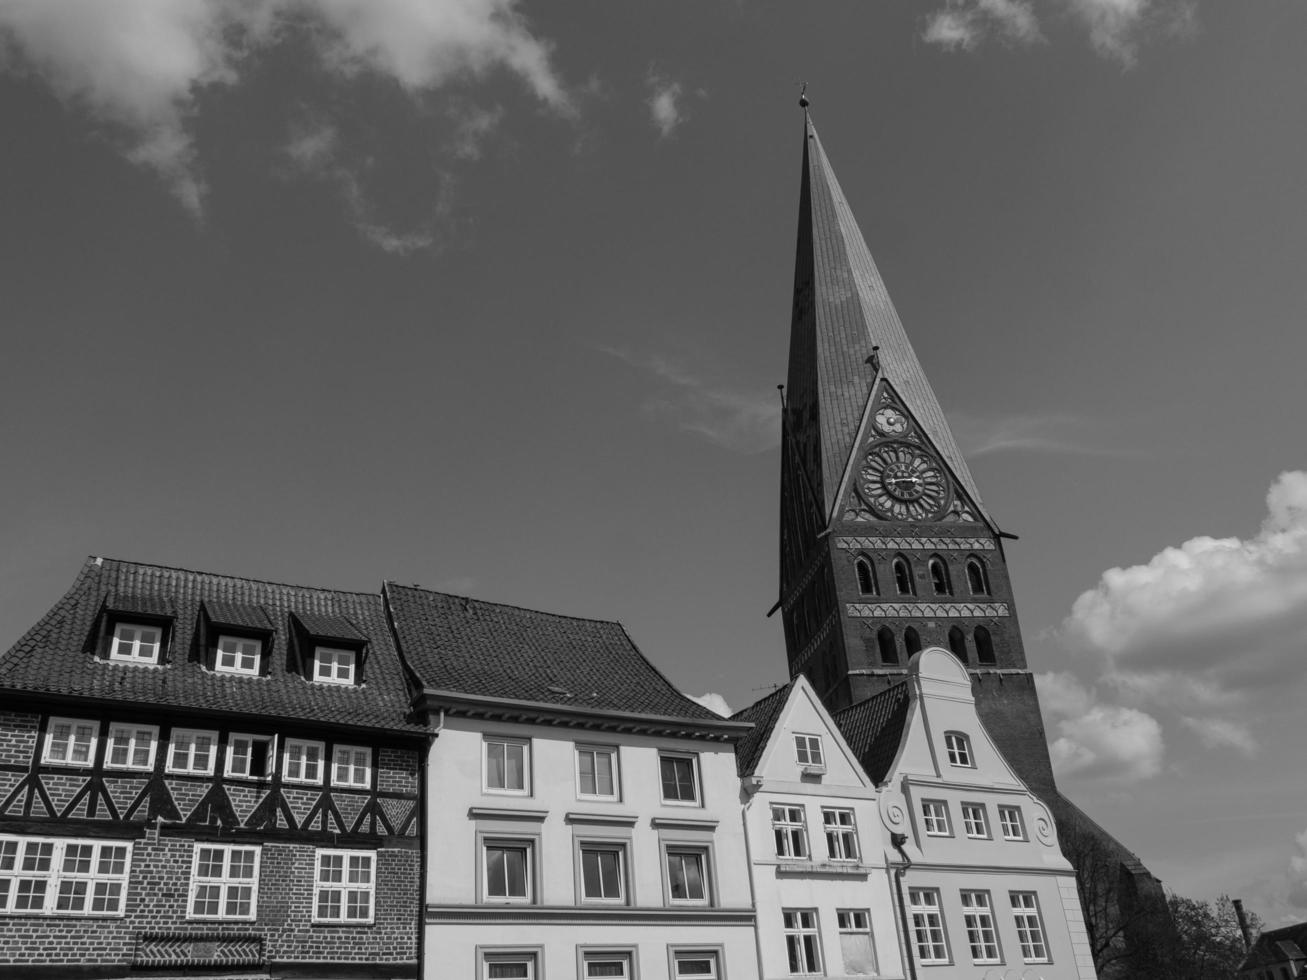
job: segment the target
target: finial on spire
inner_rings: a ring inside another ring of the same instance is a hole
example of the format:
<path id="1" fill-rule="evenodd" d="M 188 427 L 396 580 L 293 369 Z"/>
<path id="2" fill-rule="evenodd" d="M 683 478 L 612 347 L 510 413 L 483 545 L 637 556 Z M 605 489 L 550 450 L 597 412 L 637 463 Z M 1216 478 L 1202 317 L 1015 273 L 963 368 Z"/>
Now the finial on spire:
<path id="1" fill-rule="evenodd" d="M 806 96 L 806 81 L 801 84 L 801 90 L 799 100 L 799 106 L 805 110 L 810 106 L 810 101 Z"/>

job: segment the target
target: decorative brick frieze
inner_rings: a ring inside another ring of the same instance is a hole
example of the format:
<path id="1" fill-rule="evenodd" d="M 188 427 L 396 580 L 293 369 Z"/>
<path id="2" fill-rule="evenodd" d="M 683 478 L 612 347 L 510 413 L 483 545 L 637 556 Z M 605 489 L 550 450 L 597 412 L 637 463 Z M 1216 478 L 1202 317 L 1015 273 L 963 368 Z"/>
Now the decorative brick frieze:
<path id="1" fill-rule="evenodd" d="M 899 618 L 932 619 L 977 618 L 997 618 L 1009 616 L 1009 606 L 1005 603 L 850 603 L 845 607 L 849 617 L 886 619 Z"/>
<path id="2" fill-rule="evenodd" d="M 945 550 L 992 551 L 997 549 L 993 539 L 984 537 L 914 537 L 898 536 L 876 537 L 856 536 L 858 537 L 837 537 L 835 541 L 836 547 L 842 550 L 923 550 L 938 551 Z"/>

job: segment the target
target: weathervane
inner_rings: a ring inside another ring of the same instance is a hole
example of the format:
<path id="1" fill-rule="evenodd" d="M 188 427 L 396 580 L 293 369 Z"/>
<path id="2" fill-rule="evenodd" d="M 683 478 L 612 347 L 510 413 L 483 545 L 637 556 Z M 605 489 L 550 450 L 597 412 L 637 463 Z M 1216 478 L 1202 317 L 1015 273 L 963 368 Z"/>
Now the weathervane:
<path id="1" fill-rule="evenodd" d="M 801 90 L 799 100 L 800 107 L 806 110 L 810 104 L 809 100 L 806 96 L 806 81 L 801 83 Z"/>

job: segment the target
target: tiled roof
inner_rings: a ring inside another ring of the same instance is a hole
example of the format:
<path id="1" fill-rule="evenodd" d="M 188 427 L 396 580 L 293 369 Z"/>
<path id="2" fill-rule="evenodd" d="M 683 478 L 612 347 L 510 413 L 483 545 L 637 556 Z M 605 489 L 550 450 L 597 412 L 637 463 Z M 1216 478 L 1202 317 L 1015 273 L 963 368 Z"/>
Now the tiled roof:
<path id="1" fill-rule="evenodd" d="M 68 593 L 0 659 L 0 691 L 94 699 L 171 708 L 196 709 L 290 718 L 353 727 L 417 732 L 423 729 L 408 720 L 410 698 L 403 669 L 389 630 L 381 596 L 279 584 L 167 567 L 90 558 Z M 288 618 L 291 613 L 313 617 L 334 617 L 349 621 L 370 644 L 362 686 L 316 684 L 287 668 Z M 93 631 L 103 607 L 125 612 L 174 615 L 169 664 L 159 667 L 107 662 L 88 651 L 95 641 Z M 269 675 L 250 677 L 210 672 L 196 655 L 195 635 L 201 603 L 206 605 L 210 617 L 229 625 L 272 629 Z"/>
<path id="2" fill-rule="evenodd" d="M 833 717 L 838 728 L 873 783 L 879 784 L 884 781 L 895 758 L 903 733 L 911 698 L 909 682 L 903 681 L 837 713 Z"/>
<path id="3" fill-rule="evenodd" d="M 725 720 L 683 695 L 642 655 L 619 623 L 575 618 L 387 583 L 384 590 L 398 639 L 407 662 L 426 689 L 544 704 L 570 709 L 623 712 L 722 724 Z"/>
<path id="4" fill-rule="evenodd" d="M 732 720 L 752 723 L 756 727 L 735 745 L 738 776 L 745 777 L 753 774 L 795 682 L 792 680 L 753 704 L 731 716 Z"/>
<path id="5" fill-rule="evenodd" d="M 1303 959 L 1303 950 L 1307 948 L 1307 921 L 1273 930 L 1264 931 L 1259 937 L 1240 967 L 1242 971 L 1253 967 L 1287 963 Z"/>

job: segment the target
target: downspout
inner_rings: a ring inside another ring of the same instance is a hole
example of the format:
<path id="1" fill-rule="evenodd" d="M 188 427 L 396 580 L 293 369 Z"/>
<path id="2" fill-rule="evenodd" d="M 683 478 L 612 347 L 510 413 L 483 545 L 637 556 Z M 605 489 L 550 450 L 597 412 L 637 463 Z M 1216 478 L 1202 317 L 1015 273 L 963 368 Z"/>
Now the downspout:
<path id="1" fill-rule="evenodd" d="M 912 950 L 912 938 L 902 886 L 902 878 L 912 863 L 910 857 L 903 848 L 908 839 L 906 834 L 892 832 L 890 841 L 901 857 L 903 862 L 894 869 L 895 888 L 904 940 L 903 946 L 908 968 L 908 973 L 911 980 L 918 980 Z"/>
<path id="2" fill-rule="evenodd" d="M 753 864 L 749 814 L 762 782 L 751 777 L 741 778 L 741 786 L 747 797 L 741 809 L 742 821 L 750 890 L 750 898 L 754 911 L 754 934 L 759 976 L 765 975 L 761 934 L 758 924 L 757 893 L 754 879 L 757 870 Z"/>

